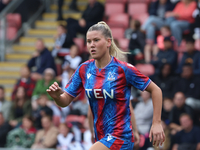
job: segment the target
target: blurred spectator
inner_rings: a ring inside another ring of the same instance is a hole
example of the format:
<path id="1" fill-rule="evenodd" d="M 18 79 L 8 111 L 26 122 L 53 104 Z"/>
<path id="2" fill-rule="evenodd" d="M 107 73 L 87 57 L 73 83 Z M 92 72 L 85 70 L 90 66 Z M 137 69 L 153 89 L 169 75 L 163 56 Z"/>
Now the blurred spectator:
<path id="1" fill-rule="evenodd" d="M 137 126 L 139 133 L 144 135 L 148 133 L 150 129 L 151 121 L 152 123 L 153 111 L 153 106 L 152 101 L 150 95 L 150 93 L 146 91 L 142 92 L 141 91 L 141 95 L 142 101 L 137 104 L 134 110 L 135 116 L 135 118 Z"/>
<path id="2" fill-rule="evenodd" d="M 195 22 L 191 24 L 190 25 L 190 35 L 195 39 L 200 39 L 200 0 L 196 0 L 197 4 L 197 8 L 196 9 L 193 13 L 193 18 L 195 18 Z"/>
<path id="3" fill-rule="evenodd" d="M 156 30 L 160 30 L 160 29 L 164 24 L 165 26 L 164 18 L 165 20 L 165 13 L 169 11 L 173 10 L 173 5 L 169 2 L 171 1 L 165 0 L 158 0 L 156 1 L 151 3 L 149 11 L 149 17 L 143 25 L 142 28 L 142 30 L 146 31 L 146 40 L 147 44 L 145 46 L 145 62 L 148 63 L 150 62 L 150 58 L 151 58 L 149 54 L 152 49 L 153 43 L 154 45 L 154 41 L 156 38 Z"/>
<path id="4" fill-rule="evenodd" d="M 177 65 L 177 53 L 174 51 L 172 45 L 173 47 L 173 41 L 169 38 L 171 37 L 165 37 L 164 40 L 164 50 L 160 50 L 157 55 L 157 56 L 152 59 L 151 64 L 153 64 L 155 68 L 155 73 L 157 74 L 159 73 L 162 66 L 167 63 L 171 65 L 172 69 L 172 70 L 176 70 L 175 69 Z"/>
<path id="5" fill-rule="evenodd" d="M 26 115 L 31 115 L 32 110 L 31 107 L 31 101 L 28 99 L 27 98 L 26 93 L 24 87 L 18 87 L 16 94 L 15 99 L 13 102 L 12 106 L 10 110 L 9 122 L 12 127 L 16 127 L 16 126 L 21 124 L 23 116 Z"/>
<path id="6" fill-rule="evenodd" d="M 195 76 L 193 73 L 193 70 L 191 65 L 189 64 L 185 64 L 183 67 L 181 75 L 181 78 L 179 78 L 174 87 L 176 91 L 180 91 L 184 93 L 187 99 L 186 100 L 186 104 L 190 106 L 194 109 L 200 109 L 200 90 L 199 92 L 200 87 L 200 83 L 199 76 Z"/>
<path id="7" fill-rule="evenodd" d="M 193 73 L 196 75 L 200 75 L 200 52 L 196 50 L 195 49 L 194 44 L 195 42 L 193 38 L 187 38 L 186 41 L 186 51 L 183 56 L 180 63 L 179 64 L 177 71 L 177 72 L 179 75 L 182 71 L 183 65 L 187 63 L 191 64 L 193 68 Z"/>
<path id="8" fill-rule="evenodd" d="M 7 137 L 7 142 L 6 147 L 11 148 L 15 147 L 20 148 L 30 148 L 34 142 L 36 131 L 36 130 L 33 126 L 33 122 L 32 117 L 28 116 L 24 116 L 22 120 L 22 126 L 19 127 L 14 129 L 15 130 L 10 131 Z"/>
<path id="9" fill-rule="evenodd" d="M 182 130 L 182 127 L 181 127 L 179 119 L 182 113 L 186 113 L 191 116 L 192 119 L 195 119 L 193 118 L 194 114 L 194 110 L 191 107 L 186 104 L 185 103 L 185 97 L 184 93 L 180 92 L 177 92 L 174 97 L 174 105 L 175 105 L 172 109 L 169 115 L 170 124 L 169 126 L 171 129 L 171 134 L 173 134 L 173 135 L 177 133 L 177 132 Z"/>
<path id="10" fill-rule="evenodd" d="M 32 70 L 31 77 L 35 80 L 37 80 L 42 79 L 42 75 L 43 73 L 46 68 L 52 68 L 56 73 L 56 68 L 55 64 L 54 59 L 52 56 L 50 51 L 46 48 L 42 39 L 37 39 L 35 46 L 36 50 L 33 55 L 31 59 L 29 60 L 27 66 L 28 64 L 28 67 Z"/>
<path id="11" fill-rule="evenodd" d="M 73 103 L 71 107 L 72 107 L 72 111 L 77 111 L 81 114 L 79 115 L 83 115 L 87 116 L 88 110 L 88 103 L 87 98 L 82 99 L 84 100 L 77 100 L 77 101 Z"/>
<path id="12" fill-rule="evenodd" d="M 11 102 L 6 100 L 5 97 L 5 92 L 4 87 L 0 85 L 0 111 L 3 115 L 6 122 L 7 121 L 10 114 L 10 111 L 12 103 Z"/>
<path id="13" fill-rule="evenodd" d="M 42 94 L 35 102 L 37 103 L 33 105 L 33 104 L 32 102 L 33 110 L 33 114 L 35 126 L 37 129 L 41 129 L 42 127 L 41 123 L 41 119 L 42 117 L 47 115 L 53 117 L 53 111 L 51 107 L 49 106 L 49 102 L 48 97 L 44 94 Z"/>
<path id="14" fill-rule="evenodd" d="M 79 33 L 86 34 L 86 33 L 89 28 L 89 27 L 98 22 L 102 20 L 103 20 L 104 11 L 104 7 L 101 3 L 96 0 L 88 0 L 89 4 L 87 6 L 85 12 L 84 10 L 82 16 L 80 20 L 77 20 L 70 18 L 67 19 L 67 29 L 69 37 L 72 39 L 76 37 L 76 33 Z"/>
<path id="15" fill-rule="evenodd" d="M 166 63 L 167 64 L 163 64 L 163 66 L 162 66 L 159 74 L 154 76 L 152 80 L 161 88 L 163 95 L 163 97 L 166 97 L 173 98 L 173 92 L 174 82 L 176 78 L 173 75 L 172 68 L 170 64 Z"/>
<path id="16" fill-rule="evenodd" d="M 180 117 L 180 122 L 182 130 L 178 132 L 175 136 L 175 144 L 173 146 L 172 150 L 199 150 L 200 148 L 200 128 L 196 126 L 193 126 L 193 122 L 190 115 L 186 114 L 182 114 Z"/>
<path id="17" fill-rule="evenodd" d="M 10 1 L 13 1 L 11 0 L 0 0 L 0 12 L 8 5 Z"/>
<path id="18" fill-rule="evenodd" d="M 66 55 L 64 58 L 64 62 L 62 66 L 63 70 L 63 72 L 61 76 L 59 77 L 58 81 L 60 81 L 62 85 L 62 89 L 64 89 L 70 78 L 81 62 L 82 60 L 80 56 L 78 55 L 79 53 L 79 49 L 77 45 L 72 45 L 70 49 L 70 55 Z"/>
<path id="19" fill-rule="evenodd" d="M 165 14 L 166 18 L 166 24 L 170 26 L 172 33 L 173 37 L 174 36 L 178 43 L 179 46 L 182 40 L 182 33 L 187 30 L 189 29 L 189 25 L 194 22 L 194 17 L 193 19 L 192 14 L 196 8 L 196 2 L 192 0 L 181 0 L 175 7 L 173 11 L 169 12 L 168 12 Z"/>
<path id="20" fill-rule="evenodd" d="M 91 132 L 89 128 L 89 121 L 87 117 L 84 122 L 84 126 L 83 124 L 85 131 L 83 133 L 83 142 L 82 143 L 85 150 L 89 150 L 90 148 L 93 144 L 91 139 L 92 137 L 90 136 L 92 136 Z"/>
<path id="21" fill-rule="evenodd" d="M 160 33 L 162 34 L 157 36 L 157 41 L 156 39 L 157 44 L 154 44 L 153 50 L 153 54 L 154 56 L 158 53 L 159 49 L 162 50 L 164 49 L 164 39 L 165 37 L 169 37 L 173 42 L 173 49 L 176 50 L 177 48 L 177 44 L 175 38 L 172 36 L 170 27 L 168 26 L 163 26 L 162 28 L 161 26 Z"/>
<path id="22" fill-rule="evenodd" d="M 174 105 L 173 101 L 171 100 L 173 99 L 165 98 L 163 100 L 163 104 L 161 118 L 165 123 L 167 125 L 169 125 L 170 122 L 169 117 L 170 112 L 172 109 Z"/>
<path id="23" fill-rule="evenodd" d="M 69 127 L 64 123 L 61 123 L 59 126 L 59 135 L 57 137 L 57 142 L 58 140 L 57 147 L 56 145 L 57 150 L 65 150 L 69 149 L 70 144 L 74 141 L 74 136 L 70 131 Z"/>
<path id="24" fill-rule="evenodd" d="M 57 28 L 57 35 L 55 37 L 55 42 L 54 49 L 52 51 L 52 56 L 55 57 L 57 56 L 57 53 L 62 52 L 60 53 L 64 52 L 62 53 L 68 53 L 69 51 L 69 49 L 74 43 L 72 39 L 67 38 L 68 34 L 67 35 L 66 27 L 62 25 L 59 25 Z"/>
<path id="25" fill-rule="evenodd" d="M 58 16 L 57 20 L 60 21 L 60 20 L 64 20 L 63 17 L 62 8 L 64 0 L 57 0 L 58 4 L 57 2 L 58 8 L 58 9 L 57 15 L 58 13 L 57 17 Z M 75 11 L 78 11 L 76 2 L 78 1 L 76 0 L 72 0 L 69 6 L 70 8 L 71 9 Z"/>
<path id="26" fill-rule="evenodd" d="M 145 37 L 144 33 L 140 31 L 140 27 L 141 25 L 139 21 L 137 20 L 131 20 L 131 27 L 132 31 L 130 37 L 129 45 L 128 47 L 130 53 L 132 53 L 128 55 L 128 62 L 134 65 L 135 65 L 134 59 L 135 60 L 142 60 L 143 58 L 143 54 L 145 43 Z"/>
<path id="27" fill-rule="evenodd" d="M 6 138 L 8 133 L 12 128 L 9 124 L 9 123 L 5 121 L 4 117 L 2 112 L 0 112 L 0 148 L 5 146 L 6 144 Z"/>
<path id="28" fill-rule="evenodd" d="M 43 79 L 37 81 L 37 82 L 32 95 L 32 101 L 36 100 L 41 94 L 46 94 L 48 97 L 48 99 L 53 100 L 50 96 L 46 91 L 46 90 L 49 86 L 55 82 L 56 82 L 55 78 L 55 74 L 54 70 L 50 68 L 46 68 L 44 71 Z"/>
<path id="29" fill-rule="evenodd" d="M 57 140 L 58 130 L 54 125 L 53 127 L 52 117 L 48 116 L 43 116 L 41 120 L 43 129 L 42 129 L 38 131 L 37 130 L 35 141 L 31 148 L 34 149 L 51 148 L 55 148 L 56 146 Z"/>
<path id="30" fill-rule="evenodd" d="M 23 66 L 20 71 L 20 77 L 17 81 L 13 89 L 12 96 L 12 100 L 16 99 L 15 98 L 16 92 L 19 86 L 21 86 L 25 88 L 26 89 L 26 93 L 27 97 L 28 98 L 30 99 L 32 95 L 32 93 L 35 87 L 36 82 L 30 77 L 30 70 L 27 66 Z"/>

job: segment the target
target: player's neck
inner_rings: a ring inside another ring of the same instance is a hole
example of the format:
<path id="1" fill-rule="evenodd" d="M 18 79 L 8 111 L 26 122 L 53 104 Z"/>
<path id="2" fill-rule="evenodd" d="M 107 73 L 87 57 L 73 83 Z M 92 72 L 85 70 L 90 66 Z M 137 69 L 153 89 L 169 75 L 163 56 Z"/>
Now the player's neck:
<path id="1" fill-rule="evenodd" d="M 100 69 L 101 69 L 108 65 L 108 64 L 111 60 L 112 57 L 109 55 L 107 55 L 99 59 L 96 59 L 95 62 L 96 66 Z"/>

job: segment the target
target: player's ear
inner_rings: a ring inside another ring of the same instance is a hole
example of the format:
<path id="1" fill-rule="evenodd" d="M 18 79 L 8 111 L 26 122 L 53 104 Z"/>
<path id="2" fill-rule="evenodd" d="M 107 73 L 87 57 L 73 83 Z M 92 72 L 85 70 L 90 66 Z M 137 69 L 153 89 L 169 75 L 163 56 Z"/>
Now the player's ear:
<path id="1" fill-rule="evenodd" d="M 109 37 L 107 40 L 107 46 L 108 48 L 111 47 L 112 41 Z"/>

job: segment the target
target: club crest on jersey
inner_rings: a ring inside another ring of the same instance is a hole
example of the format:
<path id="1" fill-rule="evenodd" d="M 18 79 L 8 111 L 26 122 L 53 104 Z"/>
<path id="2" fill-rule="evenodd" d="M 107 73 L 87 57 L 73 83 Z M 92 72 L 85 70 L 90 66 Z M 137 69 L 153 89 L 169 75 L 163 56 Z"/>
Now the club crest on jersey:
<path id="1" fill-rule="evenodd" d="M 107 140 L 108 141 L 112 140 L 114 138 L 110 135 L 108 135 Z"/>
<path id="2" fill-rule="evenodd" d="M 115 79 L 115 74 L 117 73 L 112 72 L 114 73 L 110 72 L 108 74 L 108 80 L 110 81 L 114 81 Z"/>

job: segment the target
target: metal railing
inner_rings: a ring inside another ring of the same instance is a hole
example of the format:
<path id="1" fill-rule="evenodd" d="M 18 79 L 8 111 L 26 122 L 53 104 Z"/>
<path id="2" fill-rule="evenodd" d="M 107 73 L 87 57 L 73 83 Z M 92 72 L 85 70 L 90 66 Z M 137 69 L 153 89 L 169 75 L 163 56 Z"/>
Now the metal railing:
<path id="1" fill-rule="evenodd" d="M 1 28 L 0 37 L 0 61 L 5 61 L 5 58 L 6 48 L 8 45 L 12 45 L 25 31 L 31 27 L 31 26 L 39 17 L 44 11 L 49 12 L 50 10 L 50 5 L 52 2 L 52 0 L 41 0 L 41 4 L 39 8 L 29 19 L 28 21 L 23 23 L 21 27 L 18 31 L 15 38 L 14 39 L 9 41 L 7 40 L 6 39 L 7 30 L 6 32 L 7 25 L 6 22 L 6 15 L 15 11 L 20 5 L 24 0 L 12 0 L 3 10 L 0 14 L 0 30 Z"/>

